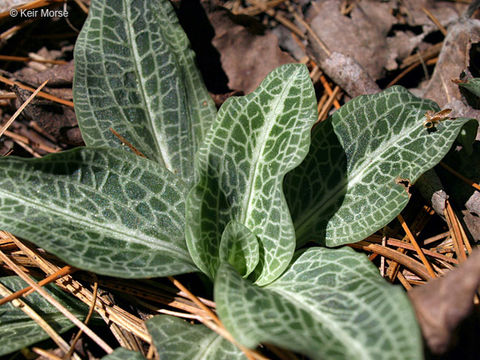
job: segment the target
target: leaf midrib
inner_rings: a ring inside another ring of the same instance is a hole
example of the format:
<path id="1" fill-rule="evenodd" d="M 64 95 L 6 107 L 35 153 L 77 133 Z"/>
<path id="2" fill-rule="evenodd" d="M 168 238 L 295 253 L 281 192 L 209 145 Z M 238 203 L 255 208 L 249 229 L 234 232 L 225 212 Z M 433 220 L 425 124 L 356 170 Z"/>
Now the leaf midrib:
<path id="1" fill-rule="evenodd" d="M 281 112 L 274 111 L 281 105 L 283 105 L 282 110 L 284 106 L 284 94 L 289 90 L 291 85 L 295 80 L 295 75 L 300 71 L 296 70 L 289 77 L 287 82 L 283 88 L 280 96 L 275 97 L 273 102 L 272 109 L 269 114 L 273 113 L 271 121 L 266 121 L 268 125 L 261 127 L 267 130 L 260 133 L 260 147 L 256 146 L 257 151 L 255 152 L 253 161 L 255 165 L 254 171 L 250 173 L 248 184 L 248 189 L 246 192 L 248 194 L 244 203 L 243 209 L 248 209 L 242 213 L 242 217 L 241 222 L 247 226 L 247 221 L 250 217 L 253 210 L 252 204 L 255 192 L 254 179 L 256 179 L 260 163 L 260 155 L 264 153 L 264 151 L 268 137 L 278 116 Z M 277 174 L 277 179 L 283 175 L 281 174 Z"/>
<path id="2" fill-rule="evenodd" d="M 354 170 L 353 174 L 347 174 L 347 178 L 342 179 L 330 192 L 331 196 L 327 198 L 323 197 L 322 201 L 318 202 L 308 211 L 303 214 L 300 218 L 300 220 L 295 221 L 295 226 L 298 239 L 302 239 L 303 233 L 309 231 L 309 224 L 313 219 L 314 215 L 325 206 L 329 205 L 338 198 L 338 194 L 344 189 L 347 188 L 346 194 L 348 193 L 348 189 L 352 189 L 360 180 L 364 176 L 368 175 L 370 173 L 363 174 L 367 170 L 371 171 L 377 168 L 369 168 L 372 162 L 372 158 L 376 160 L 379 154 L 383 153 L 387 149 L 399 139 L 405 138 L 404 133 L 405 135 L 404 129 L 408 131 L 409 127 L 403 127 L 401 132 L 397 135 L 390 138 L 387 142 L 383 142 L 381 146 L 370 155 L 368 157 L 364 156 L 363 157 L 362 165 Z M 406 133 L 409 134 L 416 131 L 416 127 L 413 130 Z M 377 120 L 379 121 L 383 120 L 386 116 L 386 115 Z"/>
<path id="3" fill-rule="evenodd" d="M 211 334 L 209 334 L 202 343 L 202 351 L 201 351 L 191 360 L 208 360 L 212 358 L 209 356 L 212 350 L 216 350 L 218 348 L 213 346 L 215 343 L 220 342 L 224 339 L 223 338 L 215 333 Z"/>
<path id="4" fill-rule="evenodd" d="M 134 236 L 135 232 L 129 233 L 126 231 L 122 231 L 90 221 L 86 221 L 80 218 L 72 216 L 76 214 L 70 212 L 58 210 L 58 208 L 44 205 L 46 204 L 33 201 L 25 197 L 18 194 L 12 195 L 0 188 L 0 193 L 15 200 L 21 200 L 26 204 L 36 208 L 41 208 L 46 209 L 51 213 L 62 217 L 71 222 L 71 219 L 76 220 L 78 225 L 83 226 L 83 228 L 96 228 L 99 233 L 105 235 L 105 234 L 109 235 L 113 234 L 113 238 L 135 243 L 146 246 L 147 245 L 153 245 L 151 248 L 155 250 L 164 250 L 174 254 L 178 257 L 181 254 L 181 258 L 186 260 L 190 263 L 188 256 L 181 251 L 182 250 L 172 244 L 156 238 L 150 238 L 148 237 L 142 238 Z M 122 224 L 121 229 L 125 228 Z M 122 235 L 119 237 L 114 235 Z"/>
<path id="5" fill-rule="evenodd" d="M 309 303 L 310 299 L 309 298 L 305 298 L 299 295 L 274 286 L 270 287 L 267 286 L 266 289 L 278 294 L 296 307 L 297 304 L 302 304 L 302 309 L 306 309 L 309 314 L 313 314 L 321 319 L 320 323 L 329 328 L 332 334 L 337 335 L 336 337 L 341 343 L 345 344 L 345 348 L 349 349 L 349 346 L 357 350 L 351 352 L 357 355 L 360 354 L 362 359 L 371 359 L 367 352 L 365 352 L 363 346 L 347 332 L 342 327 L 338 326 L 336 321 L 333 321 L 329 315 L 323 313 Z M 348 339 L 348 341 L 344 341 L 344 339 Z"/>
<path id="6" fill-rule="evenodd" d="M 159 159 L 166 168 L 173 173 L 174 170 L 170 160 L 168 146 L 164 143 L 162 134 L 158 134 L 157 128 L 154 125 L 154 117 L 155 111 L 153 111 L 151 107 L 152 105 L 147 95 L 146 85 L 142 76 L 141 75 L 140 67 L 141 59 L 134 41 L 133 26 L 130 9 L 127 0 L 123 0 L 126 13 L 127 32 L 127 40 L 133 55 L 133 64 L 136 77 L 140 84 L 139 88 L 146 115 L 148 119 L 147 124 L 152 132 L 155 145 L 161 158 Z"/>

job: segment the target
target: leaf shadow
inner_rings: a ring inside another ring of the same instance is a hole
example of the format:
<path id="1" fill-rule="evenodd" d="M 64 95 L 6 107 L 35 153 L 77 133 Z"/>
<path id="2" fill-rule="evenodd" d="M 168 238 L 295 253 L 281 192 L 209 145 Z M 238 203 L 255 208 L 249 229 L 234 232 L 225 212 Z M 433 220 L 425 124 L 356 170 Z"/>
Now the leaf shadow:
<path id="1" fill-rule="evenodd" d="M 330 117 L 313 128 L 310 151 L 302 163 L 285 177 L 284 186 L 285 197 L 289 206 L 297 237 L 297 249 L 309 242 L 313 241 L 324 246 L 329 222 L 343 203 L 347 189 L 348 178 L 347 169 L 347 156 L 337 135 L 334 131 Z"/>

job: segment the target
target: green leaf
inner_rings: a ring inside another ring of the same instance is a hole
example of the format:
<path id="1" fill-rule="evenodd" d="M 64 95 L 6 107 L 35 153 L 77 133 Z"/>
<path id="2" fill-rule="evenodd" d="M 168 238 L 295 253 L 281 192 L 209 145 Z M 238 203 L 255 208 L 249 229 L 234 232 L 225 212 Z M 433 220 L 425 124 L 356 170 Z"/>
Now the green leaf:
<path id="1" fill-rule="evenodd" d="M 243 277 L 247 277 L 255 268 L 259 261 L 259 247 L 257 238 L 250 230 L 240 223 L 232 220 L 226 227 L 222 235 L 219 250 L 219 256 L 221 261 L 225 261 L 231 264 Z"/>
<path id="2" fill-rule="evenodd" d="M 193 165 L 194 155 L 216 115 L 216 110 L 195 64 L 195 57 L 188 40 L 179 23 L 168 0 L 113 0 L 109 1 L 95 0 L 91 2 L 88 18 L 77 40 L 75 48 L 75 74 L 74 91 L 75 109 L 84 140 L 88 146 L 113 147 L 123 146 L 108 128 L 113 128 L 150 159 L 162 164 L 171 171 L 180 175 L 187 181 L 193 177 Z"/>
<path id="3" fill-rule="evenodd" d="M 15 307 L 10 302 L 1 306 L 0 317 L 0 356 L 16 351 L 28 346 L 49 338 L 49 335 L 27 315 L 21 310 Z M 75 325 L 41 296 L 35 292 L 27 297 L 20 299 L 25 302 L 36 312 L 58 333 L 63 333 L 71 328 Z M 54 284 L 50 284 L 45 287 L 50 294 L 70 311 L 78 318 L 85 316 L 88 311 L 87 307 L 82 304 L 59 289 Z M 0 282 L 12 292 L 20 290 L 28 286 L 28 284 L 18 277 L 14 276 L 0 278 Z"/>
<path id="4" fill-rule="evenodd" d="M 215 283 L 215 298 L 217 310 L 224 325 L 237 341 L 246 347 L 253 348 L 260 343 L 268 343 L 307 355 L 313 359 L 422 359 L 422 345 L 420 332 L 408 299 L 402 289 L 391 285 L 379 276 L 377 268 L 362 254 L 355 253 L 351 248 L 332 249 L 312 248 L 301 255 L 289 269 L 273 283 L 261 288 L 244 279 L 227 263 L 223 263 L 219 269 Z"/>
<path id="5" fill-rule="evenodd" d="M 145 358 L 143 355 L 138 352 L 133 351 L 122 347 L 120 347 L 116 349 L 109 355 L 103 357 L 102 360 L 144 360 Z"/>
<path id="6" fill-rule="evenodd" d="M 254 272 L 258 284 L 266 284 L 280 275 L 289 264 L 295 245 L 295 235 L 288 208 L 283 195 L 282 184 L 284 175 L 300 163 L 307 153 L 310 140 L 310 129 L 316 118 L 316 101 L 313 87 L 306 66 L 298 64 L 287 64 L 272 71 L 254 92 L 244 97 L 231 97 L 223 104 L 213 125 L 197 155 L 196 167 L 199 180 L 187 197 L 187 242 L 191 256 L 201 270 L 213 279 L 219 264 L 219 247 L 223 230 L 232 219 L 244 225 L 258 237 L 260 248 L 260 262 Z"/>
<path id="7" fill-rule="evenodd" d="M 70 151 L 50 155 L 40 159 L 26 159 L 10 157 L 0 159 L 0 228 L 27 239 L 42 247 L 74 266 L 102 274 L 127 278 L 163 276 L 195 271 L 187 250 L 184 237 L 184 203 L 185 185 L 172 174 L 156 163 L 120 149 L 77 148 Z"/>
<path id="8" fill-rule="evenodd" d="M 424 125 L 426 110 L 439 111 L 438 106 L 434 102 L 417 98 L 403 88 L 396 86 L 374 95 L 360 96 L 350 101 L 313 130 L 311 150 L 305 161 L 286 177 L 285 191 L 296 230 L 298 247 L 313 239 L 330 247 L 355 242 L 363 239 L 387 224 L 406 206 L 410 196 L 408 189 L 423 173 L 438 163 L 447 152 L 463 126 L 469 119 L 448 120 L 441 122 L 433 129 L 427 129 Z"/>
<path id="9" fill-rule="evenodd" d="M 461 92 L 464 96 L 467 101 L 469 105 L 476 109 L 480 109 L 480 78 L 473 78 L 464 83 L 459 83 L 458 85 Z"/>
<path id="10" fill-rule="evenodd" d="M 156 316 L 147 321 L 147 326 L 159 355 L 161 360 L 235 360 L 246 359 L 242 352 L 231 343 L 204 326 L 205 325 L 192 325 L 181 319 L 173 317 L 160 315 L 162 316 Z"/>

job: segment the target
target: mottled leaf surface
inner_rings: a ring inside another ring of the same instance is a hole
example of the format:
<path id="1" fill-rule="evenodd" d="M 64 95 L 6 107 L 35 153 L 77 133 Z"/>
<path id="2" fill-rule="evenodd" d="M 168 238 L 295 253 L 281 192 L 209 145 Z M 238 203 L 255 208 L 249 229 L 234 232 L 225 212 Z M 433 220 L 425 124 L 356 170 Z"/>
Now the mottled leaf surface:
<path id="1" fill-rule="evenodd" d="M 285 173 L 297 166 L 306 155 L 310 141 L 310 129 L 316 118 L 316 102 L 313 88 L 306 66 L 297 64 L 289 64 L 277 68 L 269 74 L 256 91 L 244 97 L 231 97 L 223 104 L 213 125 L 197 155 L 196 166 L 199 182 L 194 186 L 187 199 L 187 243 L 193 259 L 200 269 L 213 278 L 219 265 L 219 245 L 224 228 L 232 219 L 244 225 L 258 237 L 260 248 L 260 261 L 253 274 L 258 284 L 266 284 L 280 275 L 289 264 L 295 245 L 295 234 L 288 208 L 283 193 L 282 184 Z"/>
<path id="2" fill-rule="evenodd" d="M 40 159 L 28 159 L 9 157 L 0 159 L 0 228 L 27 239 L 42 247 L 74 266 L 102 274 L 128 278 L 170 275 L 196 271 L 187 251 L 184 236 L 184 203 L 185 185 L 166 169 L 156 163 L 120 149 L 77 148 L 70 151 L 50 155 Z"/>
<path id="3" fill-rule="evenodd" d="M 49 338 L 49 335 L 27 315 L 21 310 L 15 307 L 10 302 L 0 306 L 0 356 L 16 351 L 28 346 Z M 63 333 L 71 328 L 75 325 L 47 301 L 35 292 L 20 300 L 25 302 L 36 312 L 58 333 Z M 69 296 L 52 284 L 50 284 L 45 287 L 48 292 L 78 318 L 87 315 L 88 308 L 73 298 Z M 20 290 L 29 285 L 18 277 L 14 276 L 6 277 L 0 278 L 0 283 L 13 292 Z"/>
<path id="4" fill-rule="evenodd" d="M 285 190 L 295 226 L 299 246 L 311 240 L 332 246 L 355 242 L 363 239 L 388 223 L 406 206 L 410 196 L 407 188 L 417 180 L 420 175 L 438 163 L 448 151 L 467 119 L 448 120 L 441 122 L 433 129 L 427 129 L 424 125 L 426 110 L 439 111 L 438 106 L 434 102 L 417 98 L 402 87 L 395 86 L 375 95 L 360 96 L 347 103 L 328 119 L 317 126 L 313 131 L 311 151 L 303 163 L 286 177 Z"/>
<path id="5" fill-rule="evenodd" d="M 138 352 L 132 351 L 125 348 L 120 347 L 116 349 L 109 355 L 103 357 L 102 360 L 144 360 L 145 358 L 143 355 Z"/>
<path id="6" fill-rule="evenodd" d="M 153 318 L 147 321 L 147 326 L 159 355 L 161 360 L 241 360 L 246 359 L 241 350 L 225 339 L 203 325 L 192 325 L 181 319 L 174 317 L 161 315 Z"/>
<path id="7" fill-rule="evenodd" d="M 190 47 L 189 41 L 178 22 L 171 4 L 166 0 L 113 0 L 109 1 L 93 0 L 89 9 L 89 16 L 77 40 L 75 48 L 75 69 L 74 96 L 76 113 L 85 143 L 89 146 L 122 146 L 108 128 L 113 128 L 150 159 L 159 162 L 171 171 L 180 175 L 186 180 L 192 178 L 194 155 L 216 114 L 216 109 L 205 87 L 195 63 L 194 54 Z"/>
<path id="8" fill-rule="evenodd" d="M 221 261 L 225 261 L 231 264 L 243 277 L 247 277 L 255 268 L 259 261 L 259 247 L 257 238 L 251 231 L 242 224 L 232 220 L 226 227 L 222 235 L 219 251 L 219 256 Z"/>
<path id="9" fill-rule="evenodd" d="M 422 359 L 423 355 L 420 332 L 408 299 L 402 289 L 391 285 L 379 276 L 377 268 L 362 254 L 355 253 L 351 248 L 332 249 L 322 248 L 311 248 L 301 255 L 281 277 L 265 287 L 259 287 L 244 279 L 226 262 L 220 266 L 215 283 L 215 299 L 220 317 L 227 330 L 243 345 L 253 348 L 260 343 L 269 343 L 307 355 L 312 359 Z"/>

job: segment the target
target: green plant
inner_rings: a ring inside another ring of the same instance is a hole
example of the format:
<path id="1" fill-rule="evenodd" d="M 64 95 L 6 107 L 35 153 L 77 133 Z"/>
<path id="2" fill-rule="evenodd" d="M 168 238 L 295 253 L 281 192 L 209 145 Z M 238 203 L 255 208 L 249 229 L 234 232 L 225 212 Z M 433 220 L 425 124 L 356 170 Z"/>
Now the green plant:
<path id="1" fill-rule="evenodd" d="M 386 225 L 404 208 L 409 198 L 408 186 L 443 157 L 468 119 L 441 122 L 432 132 L 422 125 L 426 110 L 440 110 L 434 102 L 417 98 L 401 87 L 393 87 L 377 95 L 362 96 L 352 100 L 310 132 L 317 117 L 314 89 L 304 65 L 288 64 L 272 71 L 253 94 L 228 99 L 217 113 L 195 65 L 193 53 L 168 1 L 117 0 L 111 1 L 92 0 L 89 17 L 79 37 L 75 49 L 76 70 L 74 92 L 77 117 L 87 147 L 35 159 L 7 158 L 0 159 L 0 227 L 31 241 L 76 267 L 105 275 L 127 278 L 158 277 L 201 271 L 214 282 L 214 297 L 222 323 L 240 344 L 252 348 L 262 342 L 276 345 L 319 359 L 422 358 L 421 338 L 411 306 L 403 291 L 384 282 L 367 258 L 349 248 L 328 248 L 359 241 Z M 199 353 L 207 359 L 243 358 L 239 349 L 204 327 L 168 317 L 156 317 L 147 323 L 159 351 L 165 358 L 188 359 Z M 110 127 L 127 138 L 147 159 L 132 154 L 111 134 Z M 132 355 L 120 349 L 108 358 L 127 358 Z M 313 239 L 322 246 L 304 246 Z"/>

